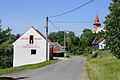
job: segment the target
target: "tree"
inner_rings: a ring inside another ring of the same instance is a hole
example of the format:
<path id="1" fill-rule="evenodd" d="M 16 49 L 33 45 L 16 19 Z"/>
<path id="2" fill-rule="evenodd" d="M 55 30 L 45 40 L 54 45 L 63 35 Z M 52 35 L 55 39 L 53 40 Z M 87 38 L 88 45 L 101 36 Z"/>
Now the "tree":
<path id="1" fill-rule="evenodd" d="M 8 26 L 8 29 L 4 30 L 2 30 L 1 25 L 2 27 L 1 22 L 0 20 L 0 43 L 1 45 L 4 41 L 5 42 L 9 40 L 11 36 L 10 31 L 11 33 L 11 30 Z"/>
<path id="2" fill-rule="evenodd" d="M 120 58 L 120 0 L 111 0 L 114 2 L 110 3 L 110 6 L 108 8 L 110 12 L 109 15 L 108 14 L 105 18 L 107 19 L 104 21 L 106 31 L 105 34 L 106 43 L 107 47 L 111 50 L 111 52 L 119 58 Z"/>
<path id="3" fill-rule="evenodd" d="M 57 32 L 53 32 L 48 35 L 48 39 L 52 42 L 57 42 L 61 44 L 63 47 L 64 43 L 64 31 L 59 31 Z"/>
<path id="4" fill-rule="evenodd" d="M 5 30 L 4 31 L 1 27 L 2 26 L 0 22 L 0 69 L 1 68 L 11 67 L 13 63 L 12 60 L 13 62 L 13 47 L 12 43 L 21 36 L 19 35 L 21 34 L 13 35 L 15 34 L 11 34 L 11 29 L 9 27 Z"/>
<path id="5" fill-rule="evenodd" d="M 13 62 L 13 47 L 11 43 L 10 45 L 11 41 L 6 41 L 8 42 L 4 42 L 4 43 L 0 45 L 0 54 L 1 52 L 0 57 L 0 68 L 2 68 L 11 67 L 13 63 L 12 60 Z"/>
<path id="6" fill-rule="evenodd" d="M 79 49 L 78 45 L 80 40 L 79 41 L 79 37 L 76 37 L 74 32 L 70 31 L 67 33 L 65 33 L 66 37 L 66 49 L 69 53 L 73 53 L 76 54 L 76 52 L 79 53 L 78 49 L 79 51 L 78 47 Z M 61 44 L 63 47 L 64 43 L 64 31 L 60 31 L 56 32 L 53 32 L 49 34 L 48 39 L 53 42 L 57 42 Z"/>
<path id="7" fill-rule="evenodd" d="M 94 33 L 89 29 L 84 29 L 82 34 L 81 37 L 77 37 L 74 32 L 70 31 L 67 33 L 66 34 L 66 48 L 68 52 L 68 53 L 72 54 L 76 54 L 79 55 L 85 53 L 85 51 L 89 51 L 90 53 L 91 48 L 89 47 L 92 47 L 92 43 L 96 37 L 96 34 Z M 57 41 L 62 45 L 64 45 L 64 31 L 60 31 L 58 32 L 53 32 L 49 34 L 49 40 L 53 41 L 51 42 L 56 42 Z"/>
<path id="8" fill-rule="evenodd" d="M 81 42 L 81 43 L 84 47 L 87 46 L 85 47 L 89 46 L 92 46 L 92 42 L 93 42 L 96 36 L 95 33 L 94 33 L 89 29 L 84 29 L 82 34 L 80 38 Z"/>

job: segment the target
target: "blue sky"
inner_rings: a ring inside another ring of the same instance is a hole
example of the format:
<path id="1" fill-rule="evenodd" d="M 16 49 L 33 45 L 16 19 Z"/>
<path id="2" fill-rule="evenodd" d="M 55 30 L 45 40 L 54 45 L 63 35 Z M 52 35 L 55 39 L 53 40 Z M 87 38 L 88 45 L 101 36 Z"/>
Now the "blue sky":
<path id="1" fill-rule="evenodd" d="M 19 33 L 21 34 L 28 30 L 31 26 L 33 26 L 37 29 L 39 30 L 44 34 L 45 34 L 45 30 L 44 25 L 45 27 L 46 16 L 53 16 L 57 14 L 60 14 L 75 8 L 91 0 L 0 0 L 0 18 L 2 21 L 2 28 L 5 29 L 9 26 L 12 30 L 12 33 L 17 34 L 15 33 Z M 105 20 L 105 17 L 108 13 L 109 15 L 108 5 L 109 7 L 110 2 L 113 2 L 110 0 L 94 0 L 94 1 L 87 5 L 75 11 L 65 15 L 59 17 L 53 18 L 50 19 L 53 21 L 88 21 L 87 23 L 60 23 L 54 22 L 54 24 L 55 24 L 59 27 L 60 31 L 65 30 L 69 30 L 75 32 L 75 33 L 77 36 L 81 35 L 82 31 L 84 28 L 88 28 L 92 30 L 93 30 L 93 22 L 89 22 L 89 21 L 92 21 L 94 21 L 97 13 L 98 11 L 98 15 L 101 23 L 102 23 L 102 27 L 104 27 L 103 21 Z M 59 31 L 54 26 L 49 23 L 49 33 Z"/>

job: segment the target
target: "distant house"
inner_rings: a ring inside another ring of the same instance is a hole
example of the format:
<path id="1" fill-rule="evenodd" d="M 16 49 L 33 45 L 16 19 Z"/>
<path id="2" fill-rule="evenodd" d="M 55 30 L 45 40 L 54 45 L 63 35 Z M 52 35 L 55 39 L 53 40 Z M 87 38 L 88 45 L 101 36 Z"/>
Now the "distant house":
<path id="1" fill-rule="evenodd" d="M 62 46 L 57 42 L 53 42 L 53 47 L 54 45 L 53 52 L 53 56 L 56 57 L 64 57 L 65 56 L 64 51 L 64 46 Z"/>
<path id="2" fill-rule="evenodd" d="M 101 28 L 101 24 L 99 20 L 98 15 L 96 15 L 96 17 L 95 21 L 93 25 L 94 29 L 93 27 L 93 33 L 97 33 L 102 31 L 106 31 L 102 26 Z M 99 39 L 101 40 L 96 41 L 97 38 L 96 37 L 92 43 L 93 44 L 94 44 L 96 48 L 100 49 L 104 49 L 104 48 L 106 44 L 104 44 L 105 40 L 104 38 Z"/>
<path id="3" fill-rule="evenodd" d="M 18 39 L 13 43 L 14 47 L 14 52 L 13 63 L 13 67 L 24 65 L 30 64 L 34 64 L 39 63 L 45 61 L 46 61 L 46 38 L 41 32 L 36 29 L 35 29 L 32 27 L 27 31 Z M 49 40 L 48 42 L 48 60 L 53 58 L 53 46 L 51 42 Z"/>
<path id="4" fill-rule="evenodd" d="M 105 49 L 103 48 L 107 45 L 103 43 L 106 41 L 104 40 L 106 39 L 102 38 L 100 39 L 94 43 L 93 43 L 95 46 L 95 48 L 101 49 Z"/>

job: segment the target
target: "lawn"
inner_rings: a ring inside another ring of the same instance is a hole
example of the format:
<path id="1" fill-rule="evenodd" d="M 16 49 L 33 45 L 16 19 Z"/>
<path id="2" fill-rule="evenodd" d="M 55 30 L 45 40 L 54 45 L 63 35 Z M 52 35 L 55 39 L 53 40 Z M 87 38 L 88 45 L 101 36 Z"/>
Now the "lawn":
<path id="1" fill-rule="evenodd" d="M 4 69 L 0 69 L 0 75 L 14 72 L 22 71 L 26 70 L 35 69 L 47 66 L 48 65 L 56 63 L 59 61 L 62 61 L 60 60 L 51 60 L 47 62 L 44 62 L 36 64 L 31 64 L 17 67 L 13 67 Z"/>
<path id="2" fill-rule="evenodd" d="M 120 60 L 116 58 L 116 57 L 109 54 L 102 54 L 104 55 L 103 58 L 90 58 L 88 59 L 86 64 L 88 73 L 88 76 L 90 80 L 120 80 Z"/>

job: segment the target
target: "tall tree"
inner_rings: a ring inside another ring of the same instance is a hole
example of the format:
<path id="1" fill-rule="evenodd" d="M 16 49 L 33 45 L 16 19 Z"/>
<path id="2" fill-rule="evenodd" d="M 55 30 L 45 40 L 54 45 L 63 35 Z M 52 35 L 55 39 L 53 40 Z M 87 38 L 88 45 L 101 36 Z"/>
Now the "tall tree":
<path id="1" fill-rule="evenodd" d="M 120 58 L 120 0 L 111 0 L 114 2 L 110 3 L 110 6 L 108 8 L 110 12 L 109 15 L 108 14 L 105 18 L 107 19 L 104 21 L 106 31 L 105 34 L 106 43 L 107 47 L 111 50 L 111 52 L 119 58 Z"/>
<path id="2" fill-rule="evenodd" d="M 80 39 L 82 43 L 83 44 L 85 44 L 82 46 L 91 46 L 93 41 L 94 41 L 94 40 L 96 36 L 90 29 L 85 29 L 84 28 L 83 33 L 80 38 Z"/>
<path id="3" fill-rule="evenodd" d="M 64 43 L 64 31 L 59 31 L 57 32 L 53 32 L 48 35 L 48 39 L 53 42 L 59 42 L 63 47 Z"/>
<path id="4" fill-rule="evenodd" d="M 1 68 L 11 67 L 13 62 L 12 63 L 13 59 L 13 48 L 12 44 L 16 39 L 20 37 L 20 34 L 14 35 L 15 34 L 11 34 L 11 29 L 9 28 L 5 30 L 4 31 L 1 27 L 2 26 L 0 22 L 0 69 Z"/>

